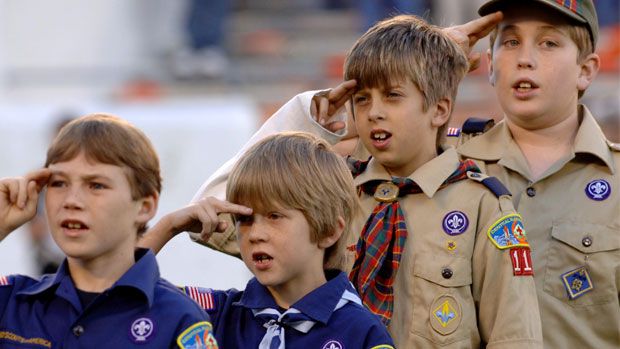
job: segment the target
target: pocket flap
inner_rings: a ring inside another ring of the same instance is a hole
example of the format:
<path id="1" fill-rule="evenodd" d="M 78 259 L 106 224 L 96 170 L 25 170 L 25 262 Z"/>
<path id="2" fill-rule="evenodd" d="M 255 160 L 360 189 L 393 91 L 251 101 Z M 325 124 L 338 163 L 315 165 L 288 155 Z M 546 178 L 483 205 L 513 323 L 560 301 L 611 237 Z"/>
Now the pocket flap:
<path id="1" fill-rule="evenodd" d="M 555 222 L 552 227 L 552 237 L 584 253 L 589 253 L 616 250 L 620 248 L 620 227 L 613 227 L 605 225 L 587 223 L 567 222 L 559 223 Z"/>
<path id="2" fill-rule="evenodd" d="M 426 253 L 418 253 L 415 259 L 414 270 L 414 275 L 439 285 L 446 287 L 456 287 L 470 285 L 472 282 L 471 259 L 464 258 L 459 256 L 441 255 Z"/>

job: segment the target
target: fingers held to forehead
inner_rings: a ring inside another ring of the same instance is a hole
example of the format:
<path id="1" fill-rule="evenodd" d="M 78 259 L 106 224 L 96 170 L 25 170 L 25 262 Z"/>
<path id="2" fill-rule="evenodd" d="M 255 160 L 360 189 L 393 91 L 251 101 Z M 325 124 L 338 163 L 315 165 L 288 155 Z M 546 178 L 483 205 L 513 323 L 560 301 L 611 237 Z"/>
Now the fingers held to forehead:
<path id="1" fill-rule="evenodd" d="M 43 168 L 43 169 L 36 170 L 26 174 L 25 178 L 30 182 L 30 181 L 34 181 L 36 184 L 39 191 L 46 185 L 51 175 L 51 171 L 47 168 Z"/>
<path id="2" fill-rule="evenodd" d="M 503 18 L 503 14 L 500 12 L 496 12 L 468 22 L 458 27 L 468 36 L 470 41 L 470 45 L 474 45 L 478 40 L 488 35 Z"/>

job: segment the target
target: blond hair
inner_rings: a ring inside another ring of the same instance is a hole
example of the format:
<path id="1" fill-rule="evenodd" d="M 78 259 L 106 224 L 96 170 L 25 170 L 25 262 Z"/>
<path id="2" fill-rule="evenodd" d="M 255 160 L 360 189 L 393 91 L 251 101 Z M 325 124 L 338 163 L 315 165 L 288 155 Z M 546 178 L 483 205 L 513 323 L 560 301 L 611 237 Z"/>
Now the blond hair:
<path id="1" fill-rule="evenodd" d="M 152 195 L 157 196 L 161 191 L 161 180 L 159 159 L 153 146 L 144 133 L 126 121 L 112 115 L 99 113 L 84 116 L 76 119 L 65 125 L 59 132 L 48 149 L 45 168 L 52 164 L 72 160 L 83 152 L 87 159 L 124 168 L 131 190 L 132 199 L 136 200 Z M 138 233 L 142 235 L 146 230 L 146 225 L 139 228 Z"/>
<path id="2" fill-rule="evenodd" d="M 453 102 L 456 98 L 459 83 L 468 71 L 468 60 L 462 49 L 440 28 L 430 24 L 418 17 L 411 15 L 400 15 L 377 23 L 358 39 L 347 56 L 344 67 L 344 80 L 356 79 L 359 88 L 371 88 L 388 86 L 399 79 L 408 78 L 418 87 L 423 96 L 423 111 L 427 111 L 429 107 L 437 103 L 444 98 L 448 98 Z M 443 132 L 448 122 L 438 131 L 438 141 Z"/>
<path id="3" fill-rule="evenodd" d="M 227 185 L 227 201 L 248 206 L 258 210 L 267 210 L 277 208 L 289 208 L 301 211 L 310 226 L 310 241 L 318 242 L 334 233 L 338 226 L 338 218 L 343 217 L 345 224 L 344 231 L 340 239 L 325 251 L 324 269 L 345 269 L 345 237 L 349 232 L 352 220 L 359 209 L 359 203 L 350 171 L 342 158 L 333 151 L 327 142 L 310 134 L 299 132 L 287 132 L 274 135 L 262 140 L 249 149 L 235 166 L 229 177 Z"/>

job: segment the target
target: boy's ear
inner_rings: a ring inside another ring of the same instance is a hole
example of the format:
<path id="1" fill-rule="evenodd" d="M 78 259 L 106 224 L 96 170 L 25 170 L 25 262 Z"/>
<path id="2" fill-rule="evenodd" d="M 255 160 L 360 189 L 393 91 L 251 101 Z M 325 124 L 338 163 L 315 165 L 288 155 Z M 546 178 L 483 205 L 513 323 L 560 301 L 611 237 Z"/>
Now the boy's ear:
<path id="1" fill-rule="evenodd" d="M 597 75 L 600 67 L 600 58 L 597 54 L 593 53 L 587 56 L 580 64 L 581 68 L 577 81 L 577 87 L 579 91 L 583 91 L 588 88 Z"/>
<path id="2" fill-rule="evenodd" d="M 431 125 L 438 128 L 444 125 L 449 120 L 452 108 L 452 100 L 449 98 L 441 98 L 434 107 L 435 108 L 435 112 L 431 120 Z"/>
<path id="3" fill-rule="evenodd" d="M 488 68 L 487 66 L 489 82 L 493 87 L 495 83 L 495 76 L 493 68 L 492 54 L 491 49 L 487 49 L 487 53 L 486 51 L 487 56 Z"/>
<path id="4" fill-rule="evenodd" d="M 144 225 L 154 217 L 156 213 L 158 205 L 158 194 L 152 194 L 137 200 L 139 207 L 138 213 L 136 219 L 136 223 L 139 225 Z"/>
<path id="5" fill-rule="evenodd" d="M 339 216 L 334 230 L 331 235 L 325 237 L 318 242 L 318 247 L 322 249 L 327 249 L 333 245 L 339 240 L 342 235 L 344 231 L 345 225 L 345 221 L 343 217 Z"/>

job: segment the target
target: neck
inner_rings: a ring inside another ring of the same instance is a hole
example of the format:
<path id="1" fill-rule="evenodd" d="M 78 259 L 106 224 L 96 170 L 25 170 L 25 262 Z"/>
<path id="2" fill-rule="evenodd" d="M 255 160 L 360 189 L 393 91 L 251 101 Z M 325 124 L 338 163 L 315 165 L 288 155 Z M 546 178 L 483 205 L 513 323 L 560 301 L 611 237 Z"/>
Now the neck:
<path id="1" fill-rule="evenodd" d="M 555 124 L 544 128 L 530 129 L 522 127 L 512 122 L 507 117 L 506 122 L 512 134 L 513 138 L 520 148 L 528 163 L 531 175 L 536 179 L 537 178 L 559 160 L 571 154 L 579 125 L 579 120 L 577 110 L 574 114 Z"/>
<path id="2" fill-rule="evenodd" d="M 90 260 L 68 257 L 68 265 L 71 276 L 76 288 L 83 291 L 100 293 L 111 287 L 114 283 L 120 279 L 125 272 L 135 263 L 134 251 L 132 247 L 131 251 L 125 251 L 122 253 L 118 253 L 113 256 L 103 256 Z"/>
<path id="3" fill-rule="evenodd" d="M 267 287 L 269 291 L 278 305 L 283 308 L 286 309 L 314 290 L 327 282 L 323 269 L 321 268 L 320 273 L 306 276 L 301 282 L 289 283 Z"/>

